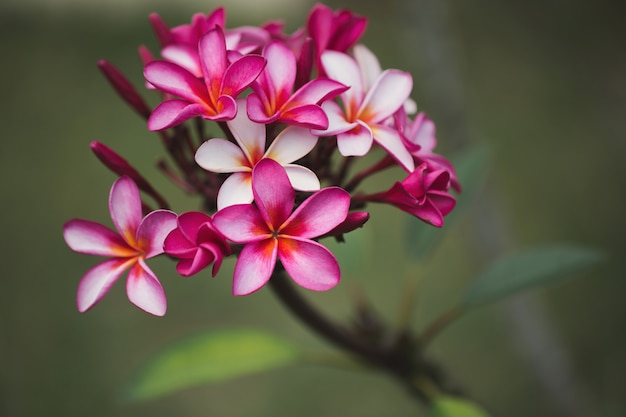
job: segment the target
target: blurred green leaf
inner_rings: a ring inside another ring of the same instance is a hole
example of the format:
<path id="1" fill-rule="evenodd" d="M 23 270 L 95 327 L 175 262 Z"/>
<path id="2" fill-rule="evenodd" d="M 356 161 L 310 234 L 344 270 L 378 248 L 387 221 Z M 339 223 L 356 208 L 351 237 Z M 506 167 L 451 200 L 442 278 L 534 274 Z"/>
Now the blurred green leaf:
<path id="1" fill-rule="evenodd" d="M 462 214 L 470 205 L 487 176 L 490 158 L 490 153 L 486 145 L 472 149 L 453 159 L 452 162 L 462 187 L 462 193 L 457 195 L 457 203 L 452 213 L 447 216 L 442 229 L 430 225 L 412 216 L 408 217 L 408 224 L 406 238 L 408 255 L 415 260 L 421 260 L 430 255 L 443 236 L 446 228 Z"/>
<path id="2" fill-rule="evenodd" d="M 447 396 L 443 396 L 435 399 L 429 409 L 427 413 L 426 417 L 488 417 L 488 414 L 481 408 L 475 404 L 468 401 Z"/>
<path id="3" fill-rule="evenodd" d="M 598 250 L 575 246 L 562 245 L 535 248 L 503 258 L 495 262 L 480 274 L 467 290 L 462 301 L 464 307 L 470 307 L 500 299 L 524 290 L 549 285 L 557 280 L 576 273 L 599 262 L 603 257 L 603 253 Z"/>
<path id="4" fill-rule="evenodd" d="M 163 395 L 201 384 L 222 381 L 256 372 L 277 368 L 298 361 L 301 355 L 298 349 L 290 343 L 274 336 L 255 330 L 222 330 L 201 334 L 173 345 L 156 355 L 138 375 L 126 393 L 126 397 L 131 400 L 142 400 Z"/>

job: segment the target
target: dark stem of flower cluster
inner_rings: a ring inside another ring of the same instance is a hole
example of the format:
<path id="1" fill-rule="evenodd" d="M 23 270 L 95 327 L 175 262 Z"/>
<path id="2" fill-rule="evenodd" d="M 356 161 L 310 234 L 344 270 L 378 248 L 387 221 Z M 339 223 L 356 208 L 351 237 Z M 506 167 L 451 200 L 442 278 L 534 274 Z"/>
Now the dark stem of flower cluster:
<path id="1" fill-rule="evenodd" d="M 421 346 L 417 342 L 417 338 L 413 337 L 406 331 L 402 331 L 390 339 L 369 338 L 349 328 L 333 322 L 314 307 L 296 290 L 290 278 L 281 266 L 278 264 L 270 280 L 270 286 L 280 301 L 300 320 L 319 335 L 336 346 L 356 356 L 366 364 L 383 371 L 395 377 L 408 391 L 411 395 L 424 404 L 429 404 L 434 395 L 444 392 L 452 394 L 459 392 L 447 386 L 441 372 L 434 364 L 423 357 Z"/>

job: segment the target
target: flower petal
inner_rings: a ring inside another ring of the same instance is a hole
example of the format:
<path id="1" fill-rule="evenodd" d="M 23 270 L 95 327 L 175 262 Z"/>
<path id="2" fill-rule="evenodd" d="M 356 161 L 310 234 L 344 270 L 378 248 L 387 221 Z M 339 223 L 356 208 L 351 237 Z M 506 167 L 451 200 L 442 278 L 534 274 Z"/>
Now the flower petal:
<path id="1" fill-rule="evenodd" d="M 321 190 L 312 195 L 303 202 L 292 214 L 279 231 L 281 235 L 285 235 L 296 236 L 304 238 L 314 238 L 322 235 L 333 229 L 340 224 L 346 219 L 350 205 L 350 195 L 344 190 L 338 187 L 329 187 Z"/>
<path id="2" fill-rule="evenodd" d="M 322 136 L 331 136 L 348 131 L 356 127 L 358 123 L 347 121 L 343 109 L 336 103 L 332 101 L 327 101 L 322 104 L 322 108 L 328 117 L 328 128 L 325 130 L 311 130 L 311 133 Z"/>
<path id="3" fill-rule="evenodd" d="M 252 180 L 252 176 L 250 172 L 236 172 L 226 179 L 218 191 L 217 202 L 218 210 L 234 205 L 241 204 L 250 204 L 253 200 L 253 195 L 251 182 Z"/>
<path id="4" fill-rule="evenodd" d="M 240 147 L 227 140 L 218 138 L 208 140 L 201 145 L 196 152 L 195 157 L 195 161 L 199 166 L 208 171 L 220 173 L 243 172 L 251 170 L 248 160 Z"/>
<path id="5" fill-rule="evenodd" d="M 164 316 L 167 307 L 165 294 L 162 285 L 154 274 L 146 264 L 140 259 L 138 263 L 134 265 L 129 274 L 126 285 L 127 293 L 129 300 L 138 307 L 151 314 L 158 316 Z"/>
<path id="6" fill-rule="evenodd" d="M 253 170 L 252 175 L 252 186 L 254 198 L 260 213 L 263 218 L 272 231 L 278 229 L 289 216 L 292 212 L 295 200 L 295 192 L 283 167 L 277 162 L 271 159 L 264 158 L 258 163 Z"/>
<path id="7" fill-rule="evenodd" d="M 309 129 L 292 126 L 289 126 L 280 133 L 274 140 L 264 155 L 267 158 L 273 159 L 281 164 L 289 164 L 305 156 L 314 148 L 319 138 L 311 133 Z"/>
<path id="8" fill-rule="evenodd" d="M 374 140 L 382 147 L 393 157 L 394 157 L 407 172 L 411 172 L 415 169 L 414 159 L 406 148 L 399 134 L 395 129 L 386 126 L 376 125 L 371 127 L 373 132 Z"/>
<path id="9" fill-rule="evenodd" d="M 276 264 L 277 252 L 277 238 L 271 238 L 247 244 L 242 250 L 237 260 L 234 271 L 233 284 L 233 295 L 246 295 L 256 291 L 266 284 L 270 278 Z"/>
<path id="10" fill-rule="evenodd" d="M 376 81 L 365 97 L 358 111 L 360 119 L 372 124 L 381 122 L 394 114 L 405 102 L 411 93 L 412 87 L 412 78 L 409 73 L 397 70 L 385 70 Z"/>
<path id="11" fill-rule="evenodd" d="M 151 212 L 142 219 L 137 231 L 137 241 L 144 253 L 144 259 L 148 259 L 163 253 L 164 242 L 168 234 L 177 227 L 177 217 L 174 212 L 167 210 L 157 210 Z"/>
<path id="12" fill-rule="evenodd" d="M 77 307 L 80 312 L 84 312 L 90 309 L 104 297 L 111 287 L 118 279 L 123 272 L 136 262 L 136 258 L 122 259 L 117 258 L 107 260 L 91 268 L 82 278 L 78 286 L 77 297 Z"/>
<path id="13" fill-rule="evenodd" d="M 142 206 L 138 186 L 128 177 L 124 176 L 116 180 L 111 189 L 109 199 L 109 209 L 112 220 L 118 232 L 131 247 L 137 248 L 136 233 L 139 225 L 142 219 Z"/>
<path id="14" fill-rule="evenodd" d="M 364 90 L 368 92 L 382 72 L 381 67 L 377 58 L 373 52 L 363 45 L 359 44 L 354 46 L 353 51 L 354 57 L 360 69 L 363 81 Z"/>
<path id="15" fill-rule="evenodd" d="M 354 59 L 348 55 L 344 53 L 328 50 L 323 53 L 321 58 L 325 71 L 329 78 L 333 79 L 350 88 L 341 94 L 347 112 L 355 112 L 363 100 L 364 96 L 363 84 L 359 67 Z"/>
<path id="16" fill-rule="evenodd" d="M 167 100 L 158 105 L 153 111 L 148 120 L 148 129 L 152 131 L 157 131 L 166 129 L 179 124 L 191 118 L 202 115 L 207 111 L 202 105 L 179 100 Z"/>
<path id="17" fill-rule="evenodd" d="M 191 73 L 198 78 L 202 77 L 202 72 L 198 54 L 196 50 L 188 45 L 182 44 L 171 44 L 161 50 L 161 56 L 165 59 L 178 65 Z"/>
<path id="18" fill-rule="evenodd" d="M 238 243 L 246 243 L 266 239 L 271 237 L 271 233 L 256 207 L 251 204 L 241 204 L 230 206 L 220 210 L 213 216 L 213 222 L 216 229 L 229 240 Z"/>
<path id="19" fill-rule="evenodd" d="M 351 130 L 337 134 L 337 144 L 340 154 L 344 156 L 362 156 L 366 154 L 370 151 L 373 141 L 373 137 L 372 132 L 368 126 L 361 122 L 360 122 Z"/>
<path id="20" fill-rule="evenodd" d="M 246 55 L 234 62 L 228 67 L 224 76 L 222 87 L 221 94 L 226 94 L 235 97 L 248 87 L 259 75 L 263 70 L 266 64 L 265 59 L 259 55 Z"/>
<path id="21" fill-rule="evenodd" d="M 277 41 L 271 43 L 264 48 L 263 55 L 267 61 L 267 65 L 265 69 L 266 80 L 269 85 L 264 88 L 270 88 L 274 96 L 272 101 L 279 107 L 287 101 L 291 95 L 296 75 L 296 58 L 292 51 L 282 43 Z"/>
<path id="22" fill-rule="evenodd" d="M 319 78 L 310 81 L 297 90 L 290 98 L 286 106 L 292 107 L 299 104 L 318 104 L 321 102 L 334 97 L 350 88 L 336 81 L 326 78 Z"/>
<path id="23" fill-rule="evenodd" d="M 220 95 L 222 80 L 227 68 L 228 64 L 226 56 L 226 46 L 224 34 L 220 26 L 205 33 L 199 41 L 198 46 L 198 52 L 200 57 L 200 61 L 205 83 L 211 97 L 215 99 Z"/>
<path id="24" fill-rule="evenodd" d="M 191 102 L 200 102 L 198 101 L 210 102 L 204 85 L 198 78 L 188 71 L 181 67 L 173 63 L 165 61 L 154 61 L 147 64 L 144 69 L 144 75 L 147 81 L 161 90 L 179 97 Z"/>
<path id="25" fill-rule="evenodd" d="M 263 156 L 265 152 L 266 134 L 265 125 L 256 123 L 249 119 L 246 110 L 246 102 L 243 98 L 236 101 L 240 110 L 235 118 L 227 123 L 230 130 L 244 153 L 248 159 L 250 167 L 253 167 Z"/>
<path id="26" fill-rule="evenodd" d="M 316 291 L 324 291 L 332 288 L 340 281 L 340 269 L 337 261 L 333 254 L 325 247 L 318 243 L 307 239 L 302 239 L 287 237 L 280 237 L 278 247 L 278 256 L 282 264 L 287 272 L 296 283 L 305 288 Z"/>
<path id="27" fill-rule="evenodd" d="M 279 116 L 279 120 L 287 124 L 304 127 L 311 129 L 326 129 L 328 126 L 328 117 L 319 105 L 312 104 L 308 105 L 304 105 L 297 107 L 289 108 L 281 112 Z"/>
<path id="28" fill-rule="evenodd" d="M 274 113 L 268 115 L 267 112 L 268 109 L 265 107 L 264 103 L 260 97 L 260 92 L 254 92 L 249 94 L 247 98 L 246 109 L 247 115 L 250 120 L 258 123 L 265 124 L 269 124 L 279 119 L 280 113 L 277 111 L 272 112 Z"/>
<path id="29" fill-rule="evenodd" d="M 132 248 L 118 235 L 108 228 L 98 223 L 86 220 L 78 219 L 73 219 L 66 223 L 63 228 L 64 239 L 68 246 L 74 251 L 79 253 L 99 256 L 126 257 L 136 255 L 136 250 Z"/>
<path id="30" fill-rule="evenodd" d="M 300 191 L 318 191 L 321 186 L 320 182 L 315 173 L 308 168 L 298 165 L 288 164 L 283 166 L 286 172 L 290 182 L 293 188 Z"/>

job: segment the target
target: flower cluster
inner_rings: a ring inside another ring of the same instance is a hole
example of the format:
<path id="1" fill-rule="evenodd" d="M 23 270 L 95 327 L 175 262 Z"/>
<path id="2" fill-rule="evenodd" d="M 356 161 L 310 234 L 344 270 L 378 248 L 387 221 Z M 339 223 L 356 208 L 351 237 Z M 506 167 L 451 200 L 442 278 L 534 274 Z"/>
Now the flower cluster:
<path id="1" fill-rule="evenodd" d="M 77 302 L 80 312 L 92 308 L 128 268 L 127 290 L 130 301 L 150 314 L 163 315 L 167 307 L 162 285 L 144 261 L 162 253 L 178 260 L 177 273 L 189 277 L 212 265 L 212 276 L 217 274 L 225 256 L 237 256 L 233 282 L 233 295 L 247 295 L 263 287 L 271 278 L 277 263 L 302 287 L 317 291 L 329 290 L 340 281 L 340 268 L 333 254 L 318 241 L 329 236 L 338 239 L 367 222 L 369 214 L 360 210 L 372 202 L 390 204 L 439 228 L 456 203 L 450 189 L 461 191 L 452 164 L 433 152 L 436 144 L 434 123 L 422 112 L 416 114 L 416 106 L 410 97 L 413 81 L 409 73 L 395 69 L 382 69 L 377 57 L 359 41 L 366 28 L 366 19 L 347 10 L 335 11 L 319 3 L 311 10 L 305 26 L 292 34 L 284 33 L 281 22 L 271 22 L 259 27 L 228 28 L 224 8 L 193 16 L 191 23 L 170 27 L 156 14 L 149 17 L 161 47 L 157 55 L 140 46 L 146 89 L 157 93 L 161 101 L 153 110 L 125 77 L 107 60 L 98 65 L 117 92 L 147 123 L 147 129 L 159 132 L 171 162 L 160 161 L 159 168 L 178 186 L 202 199 L 202 211 L 174 214 L 166 201 L 130 163 L 104 144 L 92 142 L 92 151 L 110 169 L 120 176 L 111 189 L 109 207 L 116 232 L 95 222 L 74 219 L 64 225 L 64 237 L 69 247 L 77 252 L 110 257 L 87 272 L 79 284 Z M 406 175 L 387 190 L 366 194 L 360 189 L 362 182 L 373 174 L 395 166 Z M 355 158 L 379 154 L 383 156 L 364 170 L 354 172 Z M 141 190 L 161 208 L 154 211 L 141 197 Z M 206 120 L 222 132 L 214 136 L 206 133 Z"/>

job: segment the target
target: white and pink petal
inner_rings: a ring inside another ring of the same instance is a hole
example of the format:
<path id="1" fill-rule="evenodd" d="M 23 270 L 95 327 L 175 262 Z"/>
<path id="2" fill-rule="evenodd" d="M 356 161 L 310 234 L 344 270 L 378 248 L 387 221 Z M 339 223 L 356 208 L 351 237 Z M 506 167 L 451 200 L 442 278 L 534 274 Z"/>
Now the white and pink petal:
<path id="1" fill-rule="evenodd" d="M 340 269 L 337 261 L 333 254 L 326 248 L 317 242 L 306 239 L 302 239 L 290 237 L 280 237 L 278 245 L 278 256 L 286 271 L 297 284 L 305 288 L 316 291 L 325 291 L 330 289 L 337 285 L 340 280 Z"/>
<path id="2" fill-rule="evenodd" d="M 158 316 L 162 316 L 165 314 L 167 307 L 166 297 L 162 286 L 158 279 L 149 267 L 140 259 L 131 269 L 126 283 L 127 295 L 130 301 L 138 307 L 151 314 Z"/>
<path id="3" fill-rule="evenodd" d="M 258 290 L 266 284 L 269 280 L 276 264 L 278 243 L 276 238 L 271 238 L 247 244 L 242 250 L 237 260 L 234 271 L 233 282 L 233 295 L 237 296 L 250 294 Z"/>
<path id="4" fill-rule="evenodd" d="M 77 307 L 80 312 L 85 312 L 91 308 L 103 298 L 112 286 L 127 269 L 132 265 L 136 263 L 136 258 L 113 258 L 105 261 L 91 268 L 82 278 L 78 286 L 77 297 Z"/>

